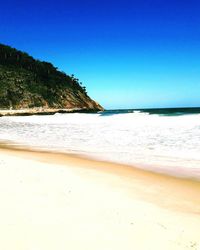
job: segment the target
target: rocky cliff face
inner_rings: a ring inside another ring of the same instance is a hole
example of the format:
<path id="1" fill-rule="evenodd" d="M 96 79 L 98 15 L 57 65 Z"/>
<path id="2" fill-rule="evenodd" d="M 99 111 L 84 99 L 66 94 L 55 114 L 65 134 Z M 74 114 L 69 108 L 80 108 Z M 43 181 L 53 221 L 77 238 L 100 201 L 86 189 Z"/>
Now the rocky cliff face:
<path id="1" fill-rule="evenodd" d="M 13 109 L 36 108 L 41 107 L 47 109 L 47 108 L 64 109 L 84 109 L 94 111 L 103 110 L 103 108 L 88 96 L 85 87 L 82 87 L 80 81 L 73 76 L 70 76 L 57 70 L 51 63 L 43 62 L 36 60 L 27 54 L 7 46 L 0 44 L 0 109 Z"/>

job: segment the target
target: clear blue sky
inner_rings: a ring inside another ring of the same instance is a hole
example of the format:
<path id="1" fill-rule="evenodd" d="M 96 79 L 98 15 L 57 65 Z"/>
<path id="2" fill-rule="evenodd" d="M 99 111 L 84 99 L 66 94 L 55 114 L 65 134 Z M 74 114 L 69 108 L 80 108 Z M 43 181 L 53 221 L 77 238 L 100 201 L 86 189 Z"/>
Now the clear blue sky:
<path id="1" fill-rule="evenodd" d="M 75 74 L 85 85 L 90 96 L 99 102 L 106 108 L 127 108 L 162 107 L 200 106 L 200 2 L 192 0 L 138 0 L 134 1 L 122 0 L 98 1 L 92 0 L 54 1 L 40 0 L 12 1 L 1 1 L 0 12 L 0 42 L 27 52 L 38 59 L 52 62 L 55 66 L 69 74 Z"/>

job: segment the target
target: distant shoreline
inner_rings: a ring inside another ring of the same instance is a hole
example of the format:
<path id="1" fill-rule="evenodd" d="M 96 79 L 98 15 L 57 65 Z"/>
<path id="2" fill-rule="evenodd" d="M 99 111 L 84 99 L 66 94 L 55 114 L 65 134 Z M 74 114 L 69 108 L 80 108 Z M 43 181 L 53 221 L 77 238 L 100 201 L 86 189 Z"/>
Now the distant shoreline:
<path id="1" fill-rule="evenodd" d="M 69 109 L 63 108 L 51 108 L 33 107 L 35 108 L 14 109 L 0 109 L 0 117 L 5 116 L 21 116 L 42 115 L 53 115 L 57 113 L 95 113 L 104 111 L 108 114 L 115 112 L 113 113 L 141 112 L 146 112 L 150 114 L 161 114 L 165 115 L 172 114 L 178 115 L 185 114 L 196 114 L 200 113 L 200 107 L 183 107 L 177 108 L 179 107 L 169 108 L 140 108 L 142 109 L 137 108 L 121 109 L 107 109 L 102 110 L 85 108 L 67 108 Z"/>
<path id="2" fill-rule="evenodd" d="M 97 110 L 85 108 L 81 108 L 63 109 L 43 108 L 30 108 L 30 109 L 6 110 L 0 110 L 0 117 L 5 116 L 23 116 L 40 115 L 53 115 L 57 113 L 95 113 L 100 111 L 101 110 Z"/>

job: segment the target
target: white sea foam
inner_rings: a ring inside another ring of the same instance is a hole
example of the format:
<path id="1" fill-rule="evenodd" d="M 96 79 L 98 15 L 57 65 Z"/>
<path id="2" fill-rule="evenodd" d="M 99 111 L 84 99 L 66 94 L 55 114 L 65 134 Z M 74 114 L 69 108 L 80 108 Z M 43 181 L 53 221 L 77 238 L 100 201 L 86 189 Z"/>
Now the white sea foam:
<path id="1" fill-rule="evenodd" d="M 168 116 L 150 115 L 147 113 L 136 112 L 130 113 L 108 115 L 94 114 L 58 114 L 51 116 L 6 117 L 0 118 L 0 140 L 11 140 L 22 144 L 40 147 L 47 149 L 70 152 L 81 153 L 97 157 L 101 159 L 146 167 L 159 171 L 169 172 L 173 174 L 186 175 L 191 177 L 200 178 L 200 114 L 177 116 Z"/>

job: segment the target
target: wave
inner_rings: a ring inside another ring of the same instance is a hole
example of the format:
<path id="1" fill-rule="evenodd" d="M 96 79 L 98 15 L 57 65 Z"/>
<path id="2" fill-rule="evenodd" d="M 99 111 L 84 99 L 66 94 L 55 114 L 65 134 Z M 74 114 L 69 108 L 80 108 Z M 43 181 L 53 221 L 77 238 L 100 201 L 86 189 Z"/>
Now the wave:
<path id="1" fill-rule="evenodd" d="M 114 114 L 110 112 L 110 115 L 100 113 L 94 114 L 82 114 L 78 113 L 72 114 L 56 114 L 51 116 L 3 117 L 0 120 L 0 140 L 11 140 L 23 144 L 35 147 L 60 151 L 82 153 L 90 155 L 106 160 L 123 163 L 137 165 L 150 168 L 165 169 L 176 172 L 178 168 L 182 172 L 189 172 L 193 177 L 200 175 L 200 114 L 165 116 L 139 111 L 131 112 L 118 112 Z"/>

